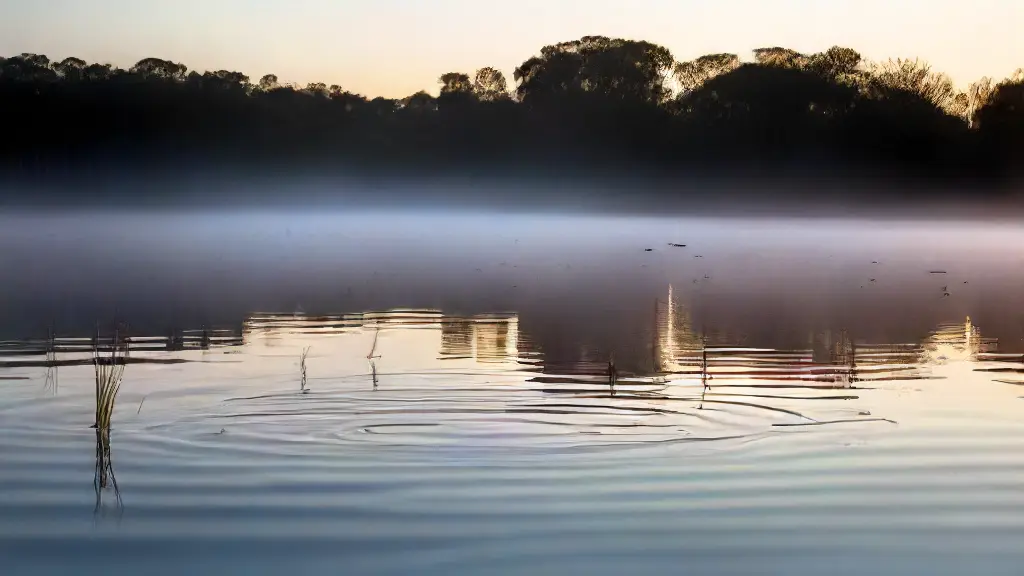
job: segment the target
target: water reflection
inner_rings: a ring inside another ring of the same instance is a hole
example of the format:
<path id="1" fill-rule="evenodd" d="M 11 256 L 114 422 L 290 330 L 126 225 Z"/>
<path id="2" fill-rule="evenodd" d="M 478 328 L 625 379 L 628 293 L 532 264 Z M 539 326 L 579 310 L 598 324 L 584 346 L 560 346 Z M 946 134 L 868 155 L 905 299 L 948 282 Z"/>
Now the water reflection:
<path id="1" fill-rule="evenodd" d="M 442 318 L 441 323 L 441 347 L 440 354 L 442 358 L 456 359 L 471 358 L 483 363 L 499 363 L 511 358 L 519 358 L 518 337 L 519 333 L 518 316 L 514 315 L 479 315 L 468 318 Z"/>
<path id="2" fill-rule="evenodd" d="M 894 416 L 862 407 L 863 394 L 887 383 L 955 378 L 964 371 L 1018 370 L 1020 356 L 999 354 L 996 338 L 986 338 L 970 320 L 941 325 L 917 342 L 871 343 L 841 328 L 826 328 L 810 335 L 804 348 L 763 348 L 730 342 L 726 331 L 693 327 L 691 312 L 670 285 L 648 314 L 648 344 L 604 349 L 583 344 L 549 350 L 522 327 L 518 313 L 453 316 L 438 310 L 405 309 L 331 315 L 254 313 L 239 327 L 206 327 L 150 337 L 135 335 L 124 338 L 131 351 L 124 363 L 189 366 L 190 378 L 207 379 L 216 373 L 239 385 L 225 385 L 215 417 L 228 421 L 215 429 L 272 429 L 330 443 L 428 446 L 564 448 L 753 437 L 784 427 L 895 423 Z M 77 366 L 90 361 L 88 338 L 66 337 L 4 344 L 1 365 L 11 368 L 44 365 Z M 109 462 L 109 432 L 97 431 L 97 483 L 103 485 L 100 462 Z M 171 390 L 180 384 L 169 376 L 161 385 Z M 261 383 L 247 394 L 248 381 Z"/>
<path id="3" fill-rule="evenodd" d="M 94 477 L 95 505 L 94 512 L 99 513 L 103 511 L 103 495 L 112 491 L 115 502 L 115 510 L 120 511 L 124 508 L 119 486 L 115 474 L 111 448 L 110 427 L 95 429 L 95 472 Z"/>
<path id="4" fill-rule="evenodd" d="M 997 352 L 997 340 L 990 338 L 983 338 L 978 327 L 973 325 L 969 316 L 961 323 L 947 323 L 940 326 L 930 334 L 924 343 L 922 352 L 926 363 L 934 365 L 940 365 L 958 361 L 967 362 L 976 361 L 980 356 Z"/>

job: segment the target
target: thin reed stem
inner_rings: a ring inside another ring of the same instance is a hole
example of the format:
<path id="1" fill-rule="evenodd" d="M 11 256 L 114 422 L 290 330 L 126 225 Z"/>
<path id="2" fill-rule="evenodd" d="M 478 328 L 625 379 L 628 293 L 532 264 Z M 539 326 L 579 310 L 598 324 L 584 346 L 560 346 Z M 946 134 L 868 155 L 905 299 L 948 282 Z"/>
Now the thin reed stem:
<path id="1" fill-rule="evenodd" d="M 304 348 L 300 357 L 300 390 L 303 392 L 307 392 L 307 369 L 306 360 L 311 347 L 308 346 Z"/>
<path id="2" fill-rule="evenodd" d="M 46 355 L 46 373 L 45 377 L 44 388 L 56 395 L 59 387 L 59 367 L 57 363 L 56 350 L 56 335 L 55 331 L 52 327 L 48 332 Z"/>

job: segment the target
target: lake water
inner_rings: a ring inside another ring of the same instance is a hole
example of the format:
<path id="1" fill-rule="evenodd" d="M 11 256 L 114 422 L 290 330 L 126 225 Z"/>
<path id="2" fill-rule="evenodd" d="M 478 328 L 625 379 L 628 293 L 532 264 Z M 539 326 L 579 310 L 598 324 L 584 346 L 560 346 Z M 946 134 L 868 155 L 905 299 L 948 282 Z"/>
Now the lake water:
<path id="1" fill-rule="evenodd" d="M 750 574 L 1020 574 L 1024 529 L 1024 227 L 1003 222 L 608 217 L 391 210 L 351 212 L 10 213 L 1 217 L 0 407 L 0 574 Z M 107 343 L 117 322 L 130 350 L 106 448 L 115 480 L 97 491 L 93 342 Z"/>

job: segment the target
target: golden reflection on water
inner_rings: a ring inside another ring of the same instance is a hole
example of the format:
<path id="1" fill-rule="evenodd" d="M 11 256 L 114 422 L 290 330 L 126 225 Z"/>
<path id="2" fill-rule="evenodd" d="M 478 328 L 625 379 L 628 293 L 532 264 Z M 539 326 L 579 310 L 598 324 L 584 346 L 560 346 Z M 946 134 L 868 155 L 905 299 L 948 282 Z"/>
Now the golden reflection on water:
<path id="1" fill-rule="evenodd" d="M 335 315 L 255 313 L 238 330 L 210 327 L 181 331 L 166 337 L 131 337 L 132 365 L 128 369 L 127 402 L 138 404 L 139 414 L 120 412 L 115 419 L 150 423 L 162 409 L 186 419 L 188 410 L 216 411 L 253 427 L 292 419 L 289 429 L 305 429 L 318 438 L 351 440 L 361 431 L 404 433 L 403 441 L 459 441 L 487 430 L 517 431 L 528 444 L 556 437 L 571 444 L 583 436 L 608 441 L 692 440 L 751 436 L 782 427 L 861 423 L 894 424 L 906 418 L 936 418 L 963 413 L 1004 412 L 1012 408 L 986 405 L 1016 398 L 1021 356 L 999 354 L 997 340 L 985 337 L 970 318 L 937 326 L 919 342 L 867 342 L 839 327 L 810 334 L 805 348 L 783 349 L 753 346 L 693 324 L 691 308 L 681 303 L 672 285 L 650 309 L 648 342 L 625 349 L 608 349 L 582 342 L 552 351 L 539 344 L 515 312 L 453 317 L 439 310 L 404 309 Z M 46 360 L 35 357 L 30 341 L 0 361 L 13 370 L 55 365 L 77 366 L 88 356 L 88 339 L 51 339 L 37 347 Z"/>
<path id="2" fill-rule="evenodd" d="M 689 310 L 678 302 L 670 285 L 665 300 L 656 302 L 650 350 L 655 370 L 634 369 L 643 366 L 643 359 L 580 345 L 575 357 L 550 356 L 523 331 L 516 313 L 453 317 L 436 310 L 400 310 L 336 316 L 255 315 L 246 322 L 242 337 L 256 357 L 261 346 L 286 346 L 292 355 L 308 345 L 313 348 L 321 380 L 364 373 L 375 389 L 385 389 L 397 379 L 411 387 L 408 378 L 420 376 L 415 386 L 438 386 L 456 397 L 463 392 L 452 381 L 490 386 L 491 393 L 473 399 L 481 404 L 497 401 L 501 411 L 551 414 L 561 412 L 560 423 L 586 422 L 607 427 L 610 421 L 593 422 L 593 411 L 610 410 L 634 427 L 661 426 L 667 414 L 679 416 L 674 422 L 687 434 L 715 436 L 714 425 L 698 433 L 692 424 L 695 410 L 714 415 L 701 417 L 748 431 L 774 426 L 881 421 L 895 422 L 885 411 L 886 398 L 903 399 L 903 395 L 876 394 L 878 389 L 901 390 L 909 383 L 953 378 L 957 387 L 966 379 L 981 379 L 979 356 L 995 351 L 998 345 L 969 321 L 940 325 L 920 343 L 861 343 L 844 330 L 826 330 L 812 337 L 806 349 L 785 350 L 731 345 L 719 335 L 715 341 L 693 327 Z M 542 393 L 527 404 L 518 394 L 503 398 L 501 389 Z M 618 365 L 635 367 L 623 372 Z M 999 358 L 1001 363 L 1020 358 Z"/>

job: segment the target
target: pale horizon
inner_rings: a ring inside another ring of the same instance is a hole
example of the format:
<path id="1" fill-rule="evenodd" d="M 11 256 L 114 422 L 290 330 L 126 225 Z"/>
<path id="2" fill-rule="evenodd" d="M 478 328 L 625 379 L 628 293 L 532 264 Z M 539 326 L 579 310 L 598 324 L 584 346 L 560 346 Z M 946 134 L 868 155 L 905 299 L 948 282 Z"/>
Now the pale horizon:
<path id="1" fill-rule="evenodd" d="M 645 40 L 668 47 L 679 61 L 710 53 L 733 52 L 746 59 L 755 47 L 782 46 L 811 54 L 839 44 L 858 50 L 866 59 L 921 58 L 952 77 L 961 88 L 985 75 L 999 81 L 1024 65 L 1024 37 L 1017 29 L 1024 20 L 1024 4 L 1016 0 L 981 0 L 971 5 L 949 0 L 819 0 L 734 0 L 711 3 L 694 0 L 548 0 L 522 0 L 516 4 L 494 5 L 466 0 L 377 0 L 365 3 L 340 0 L 221 0 L 217 2 L 153 0 L 54 0 L 23 5 L 19 0 L 0 0 L 0 56 L 10 57 L 24 52 L 44 54 L 56 61 L 71 56 L 126 68 L 148 56 L 180 62 L 197 71 L 225 69 L 243 72 L 254 82 L 267 73 L 276 74 L 283 83 L 325 82 L 363 95 L 401 98 L 421 90 L 438 93 L 437 77 L 446 72 L 472 72 L 487 65 L 503 70 L 512 86 L 512 70 L 546 45 L 591 34 Z"/>

